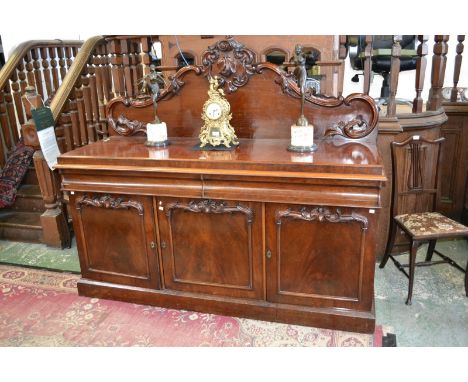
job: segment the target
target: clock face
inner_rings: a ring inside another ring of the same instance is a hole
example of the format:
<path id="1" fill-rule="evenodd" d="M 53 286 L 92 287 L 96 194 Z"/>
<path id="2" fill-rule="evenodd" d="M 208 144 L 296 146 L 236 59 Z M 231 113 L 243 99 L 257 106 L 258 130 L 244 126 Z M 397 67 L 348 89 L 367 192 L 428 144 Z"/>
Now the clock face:
<path id="1" fill-rule="evenodd" d="M 222 112 L 221 107 L 218 103 L 214 102 L 213 102 L 209 104 L 206 109 L 206 113 L 207 117 L 211 119 L 211 120 L 215 120 L 219 118 L 221 116 Z"/>

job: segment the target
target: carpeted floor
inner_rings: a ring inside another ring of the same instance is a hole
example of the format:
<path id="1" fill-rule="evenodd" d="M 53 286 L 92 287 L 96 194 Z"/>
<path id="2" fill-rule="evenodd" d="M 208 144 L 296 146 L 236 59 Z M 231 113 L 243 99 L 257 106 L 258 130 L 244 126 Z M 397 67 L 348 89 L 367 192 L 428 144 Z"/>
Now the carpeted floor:
<path id="1" fill-rule="evenodd" d="M 397 269 L 390 259 L 385 268 L 381 270 L 376 264 L 375 277 L 375 294 L 377 322 L 383 324 L 391 325 L 395 331 L 398 346 L 468 346 L 468 298 L 465 293 L 464 284 L 464 274 L 450 265 L 445 264 L 416 268 L 412 302 L 411 307 L 405 304 L 408 288 L 408 279 Z M 452 258 L 462 267 L 466 267 L 468 259 L 468 241 L 463 240 L 441 241 L 437 243 L 437 249 Z M 423 261 L 427 250 L 426 244 L 418 250 L 417 261 Z M 400 256 L 398 260 L 403 264 L 408 262 L 408 254 Z M 438 257 L 434 253 L 434 261 Z"/>
<path id="2" fill-rule="evenodd" d="M 80 273 L 80 268 L 75 240 L 73 240 L 71 248 L 62 250 L 49 247 L 42 244 L 16 242 L 4 240 L 0 240 L 0 263 L 14 264 L 54 270 L 66 271 Z"/>
<path id="3" fill-rule="evenodd" d="M 393 327 L 398 346 L 468 346 L 468 297 L 464 296 L 463 273 L 446 264 L 429 267 L 420 267 L 416 269 L 416 273 L 412 307 L 405 305 L 408 281 L 390 260 L 384 269 L 379 269 L 377 263 L 375 273 L 375 289 L 377 324 Z M 0 240 L 0 262 L 79 272 L 79 264 L 75 244 L 71 249 L 62 251 L 50 249 L 43 245 L 8 242 Z M 468 242 L 464 240 L 439 242 L 437 248 L 455 259 L 460 265 L 465 266 L 468 259 Z M 422 260 L 424 256 L 426 247 L 424 245 L 419 251 L 418 260 Z M 400 262 L 407 262 L 407 254 L 400 258 Z"/>
<path id="4" fill-rule="evenodd" d="M 343 347 L 382 346 L 382 328 L 377 326 L 375 335 L 353 333 L 216 315 L 90 298 L 78 296 L 76 289 L 77 275 L 14 266 L 0 265 L 0 346 L 244 346 L 312 346 Z"/>

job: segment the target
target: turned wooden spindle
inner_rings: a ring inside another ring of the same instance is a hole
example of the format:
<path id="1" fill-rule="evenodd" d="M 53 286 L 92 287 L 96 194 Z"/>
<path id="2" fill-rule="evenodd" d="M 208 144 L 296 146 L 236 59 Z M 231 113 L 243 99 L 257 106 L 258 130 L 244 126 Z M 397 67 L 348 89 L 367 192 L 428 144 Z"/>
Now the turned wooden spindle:
<path id="1" fill-rule="evenodd" d="M 18 71 L 18 76 L 20 84 L 21 93 L 24 93 L 26 88 L 28 85 L 26 79 L 26 75 L 24 65 L 24 61 L 20 61 L 20 62 L 17 69 Z"/>
<path id="2" fill-rule="evenodd" d="M 5 161 L 7 153 L 13 148 L 15 142 L 13 138 L 12 133 L 8 119 L 7 109 L 6 105 L 5 96 L 6 89 L 0 89 L 0 121 L 1 137 L 3 137 L 5 147 L 2 150 L 2 156 Z M 0 145 L 3 146 L 1 141 Z M 1 165 L 3 166 L 4 161 Z"/>
<path id="3" fill-rule="evenodd" d="M 48 49 L 44 47 L 40 49 L 40 54 L 42 59 L 43 75 L 47 94 L 47 98 L 51 97 L 53 88 L 52 84 L 50 67 L 48 59 Z"/>
<path id="4" fill-rule="evenodd" d="M 125 96 L 124 77 L 122 62 L 123 62 L 123 58 L 121 52 L 121 43 L 118 39 L 114 39 L 110 41 L 110 51 L 111 55 L 110 62 L 112 65 L 112 77 L 114 86 L 114 90 L 115 96 Z"/>
<path id="5" fill-rule="evenodd" d="M 44 100 L 45 98 L 43 87 L 43 82 L 42 71 L 40 70 L 42 65 L 41 64 L 40 59 L 39 48 L 32 48 L 31 51 L 33 69 L 35 80 L 35 84 L 38 95 L 39 93 Z"/>
<path id="6" fill-rule="evenodd" d="M 69 106 L 72 129 L 73 144 L 74 145 L 72 146 L 77 147 L 81 146 L 80 131 L 79 124 L 79 120 L 77 107 L 77 103 L 75 94 L 75 90 L 70 91 L 69 100 Z"/>
<path id="7" fill-rule="evenodd" d="M 8 81 L 4 89 L 6 110 L 8 118 L 8 121 L 10 128 L 13 146 L 19 141 L 19 137 L 15 106 L 14 107 L 13 98 L 10 85 Z"/>
<path id="8" fill-rule="evenodd" d="M 416 67 L 416 81 L 415 79 L 416 96 L 413 101 L 412 113 L 421 113 L 423 106 L 423 100 L 421 95 L 424 87 L 424 82 L 427 63 L 426 55 L 428 54 L 428 47 L 426 43 L 429 37 L 426 35 L 418 35 L 419 44 L 417 50 L 417 55 L 418 55 Z"/>
<path id="9" fill-rule="evenodd" d="M 26 122 L 25 121 L 25 115 L 21 97 L 20 85 L 17 70 L 14 70 L 12 74 L 11 81 L 11 87 L 13 92 L 13 96 L 16 110 L 16 116 L 17 114 L 19 124 L 21 125 Z"/>
<path id="10" fill-rule="evenodd" d="M 98 110 L 97 111 L 97 118 L 98 122 L 97 127 L 97 132 L 102 132 L 104 131 L 105 111 L 105 103 L 108 102 L 104 100 L 104 96 L 103 81 L 104 81 L 103 74 L 104 74 L 102 65 L 101 56 L 102 49 L 96 49 L 96 51 L 93 55 L 92 60 L 94 68 L 95 74 L 95 84 Z"/>
<path id="11" fill-rule="evenodd" d="M 53 87 L 52 91 L 55 92 L 59 87 L 59 75 L 57 66 L 56 53 L 56 48 L 54 47 L 49 47 L 48 49 L 49 53 L 51 69 L 53 83 Z"/>
<path id="12" fill-rule="evenodd" d="M 151 50 L 152 45 L 151 42 L 151 38 L 148 36 L 146 36 L 141 38 L 141 50 L 142 62 L 141 66 L 143 74 L 143 76 L 149 74 L 150 70 L 151 59 L 149 53 Z"/>
<path id="13" fill-rule="evenodd" d="M 66 66 L 67 74 L 73 62 L 73 57 L 72 48 L 68 46 L 69 47 L 65 47 L 65 58 Z"/>
<path id="14" fill-rule="evenodd" d="M 139 42 L 132 39 L 131 44 L 130 55 L 130 59 L 132 78 L 132 86 L 134 94 L 137 95 L 138 93 L 138 81 L 140 77 L 139 78 L 138 72 L 138 68 L 139 46 Z"/>
<path id="15" fill-rule="evenodd" d="M 348 52 L 347 45 L 347 36 L 345 35 L 340 35 L 339 38 L 339 50 L 338 55 L 340 60 L 342 60 L 342 66 L 341 64 L 339 68 L 338 81 L 338 97 L 341 97 L 343 93 L 344 79 L 344 60 L 346 59 Z"/>
<path id="16" fill-rule="evenodd" d="M 363 93 L 368 94 L 370 90 L 371 76 L 372 53 L 373 37 L 372 35 L 366 35 L 365 38 L 364 61 L 364 74 Z"/>
<path id="17" fill-rule="evenodd" d="M 93 124 L 93 120 L 91 100 L 90 77 L 89 79 L 86 69 L 86 74 L 82 74 L 81 78 L 83 95 L 85 110 L 86 127 L 88 138 L 88 144 L 95 141 Z"/>
<path id="18" fill-rule="evenodd" d="M 387 104 L 387 117 L 394 117 L 396 114 L 396 97 L 398 85 L 398 81 L 400 69 L 400 65 L 401 47 L 400 43 L 402 39 L 402 35 L 393 35 L 393 42 L 391 54 L 390 79 L 390 92 Z"/>
<path id="19" fill-rule="evenodd" d="M 35 85 L 34 69 L 32 61 L 32 55 L 30 50 L 25 56 L 24 58 L 25 66 L 27 74 L 27 81 L 29 86 L 37 87 Z"/>
<path id="20" fill-rule="evenodd" d="M 453 81 L 453 87 L 451 91 L 451 102 L 456 102 L 457 100 L 458 92 L 457 85 L 458 85 L 461 68 L 462 60 L 462 55 L 464 48 L 463 41 L 465 40 L 465 36 L 463 35 L 458 35 L 457 38 L 458 43 L 456 47 L 456 52 L 457 54 L 455 58 L 454 70 Z"/>
<path id="21" fill-rule="evenodd" d="M 80 130 L 80 134 L 81 146 L 88 144 L 88 140 L 87 133 L 86 124 L 85 105 L 83 95 L 82 84 L 81 80 L 78 80 L 75 88 L 76 100 L 78 116 L 78 121 L 79 121 L 78 125 Z"/>
<path id="22" fill-rule="evenodd" d="M 91 100 L 91 121 L 92 125 L 93 135 L 97 140 L 99 136 L 97 133 L 99 129 L 100 131 L 99 120 L 98 96 L 97 93 L 97 84 L 95 70 L 96 69 L 93 62 L 93 56 L 91 56 L 88 65 L 89 80 L 89 84 Z"/>
<path id="23" fill-rule="evenodd" d="M 67 72 L 66 67 L 66 62 L 64 56 L 65 56 L 64 51 L 64 47 L 57 47 L 57 53 L 59 66 L 59 70 L 61 81 L 59 82 L 62 82 L 63 81 L 65 77 Z"/>
<path id="24" fill-rule="evenodd" d="M 445 73 L 448 47 L 447 41 L 449 40 L 449 35 L 436 35 L 434 38 L 435 44 L 434 44 L 432 61 L 431 82 L 431 88 L 429 94 L 428 106 L 427 109 L 432 111 L 437 110 L 442 106 L 442 97 L 441 93 L 444 82 Z"/>
<path id="25" fill-rule="evenodd" d="M 120 40 L 121 55 L 123 72 L 124 81 L 124 93 L 126 97 L 133 97 L 134 93 L 132 83 L 132 79 L 130 63 L 129 39 Z"/>

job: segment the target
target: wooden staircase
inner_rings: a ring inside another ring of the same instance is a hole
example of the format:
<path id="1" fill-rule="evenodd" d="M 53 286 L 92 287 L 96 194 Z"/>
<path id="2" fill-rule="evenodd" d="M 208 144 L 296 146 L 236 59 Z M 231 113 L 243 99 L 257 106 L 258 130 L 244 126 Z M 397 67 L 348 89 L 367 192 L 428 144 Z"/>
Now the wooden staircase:
<path id="1" fill-rule="evenodd" d="M 28 170 L 18 191 L 14 205 L 9 208 L 0 209 L 0 239 L 25 242 L 31 242 L 40 243 L 42 240 L 42 229 L 40 217 L 45 210 L 44 204 L 34 167 L 31 166 Z"/>

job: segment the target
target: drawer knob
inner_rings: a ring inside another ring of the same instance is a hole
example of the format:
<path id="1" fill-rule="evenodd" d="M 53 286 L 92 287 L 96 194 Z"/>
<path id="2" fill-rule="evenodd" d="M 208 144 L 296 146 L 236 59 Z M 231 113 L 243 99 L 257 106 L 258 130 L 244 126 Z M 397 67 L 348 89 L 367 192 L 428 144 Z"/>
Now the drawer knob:
<path id="1" fill-rule="evenodd" d="M 163 241 L 161 243 L 161 248 L 164 249 L 166 248 L 166 243 L 167 242 Z"/>
<path id="2" fill-rule="evenodd" d="M 268 248 L 266 252 L 266 256 L 269 260 L 272 256 L 272 254 L 270 250 Z"/>

